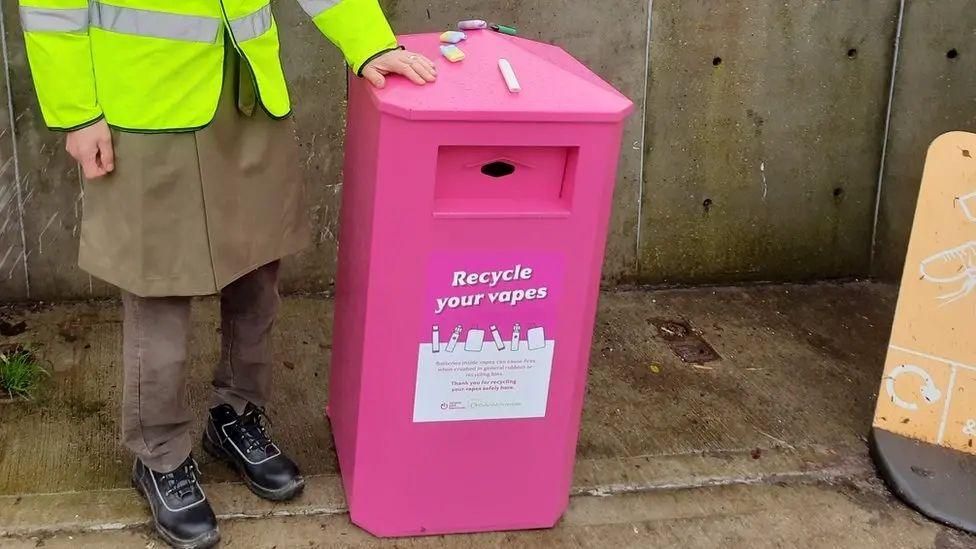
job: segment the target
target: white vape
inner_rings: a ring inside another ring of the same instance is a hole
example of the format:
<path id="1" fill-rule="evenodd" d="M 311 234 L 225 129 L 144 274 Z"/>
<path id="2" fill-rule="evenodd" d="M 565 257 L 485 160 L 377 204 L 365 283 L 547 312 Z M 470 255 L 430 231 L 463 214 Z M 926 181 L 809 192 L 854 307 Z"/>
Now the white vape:
<path id="1" fill-rule="evenodd" d="M 496 347 L 499 350 L 504 350 L 504 343 L 498 330 L 495 325 L 490 325 L 490 332 Z"/>
<path id="2" fill-rule="evenodd" d="M 435 324 L 432 329 L 432 352 L 436 353 L 440 351 L 440 341 L 439 326 Z"/>
<path id="3" fill-rule="evenodd" d="M 466 351 L 480 352 L 483 346 L 485 331 L 480 329 L 472 329 L 468 331 L 464 347 Z"/>
<path id="4" fill-rule="evenodd" d="M 529 350 L 536 350 L 546 348 L 546 343 L 545 336 L 543 327 L 536 327 L 528 330 L 526 338 Z"/>
<path id="5" fill-rule="evenodd" d="M 498 60 L 498 65 L 507 86 L 510 92 L 517 93 L 521 91 L 521 87 L 511 63 L 506 59 L 502 58 Z"/>
<path id="6" fill-rule="evenodd" d="M 515 351 L 519 351 L 520 343 L 521 327 L 519 323 L 514 324 L 510 350 Z"/>
<path id="7" fill-rule="evenodd" d="M 457 344 L 462 331 L 463 330 L 462 325 L 458 324 L 454 329 L 445 349 L 448 352 L 453 352 Z"/>

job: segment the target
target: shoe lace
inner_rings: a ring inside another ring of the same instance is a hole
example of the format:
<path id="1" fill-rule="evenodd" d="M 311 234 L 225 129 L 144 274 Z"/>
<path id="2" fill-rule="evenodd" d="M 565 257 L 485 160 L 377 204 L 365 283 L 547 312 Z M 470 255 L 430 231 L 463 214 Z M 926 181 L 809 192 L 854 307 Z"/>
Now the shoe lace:
<path id="1" fill-rule="evenodd" d="M 267 421 L 269 428 L 272 422 L 263 409 L 255 406 L 249 408 L 241 418 L 240 424 L 241 428 L 241 434 L 245 447 L 244 453 L 249 453 L 256 449 L 260 449 L 267 451 L 269 447 L 273 445 L 267 428 L 264 424 Z"/>
<path id="2" fill-rule="evenodd" d="M 169 496 L 175 494 L 181 499 L 194 494 L 198 488 L 198 477 L 202 477 L 195 459 L 189 458 L 184 464 L 171 472 L 160 475 L 160 479 L 167 487 L 164 495 Z"/>

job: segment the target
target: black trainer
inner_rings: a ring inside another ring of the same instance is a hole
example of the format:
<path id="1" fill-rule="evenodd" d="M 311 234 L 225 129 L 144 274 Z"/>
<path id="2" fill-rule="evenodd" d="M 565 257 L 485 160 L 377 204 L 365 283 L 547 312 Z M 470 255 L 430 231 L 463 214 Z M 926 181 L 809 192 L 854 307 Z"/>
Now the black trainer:
<path id="1" fill-rule="evenodd" d="M 196 462 L 189 456 L 176 470 L 166 473 L 158 473 L 146 467 L 140 460 L 136 459 L 133 470 L 133 483 L 136 488 L 148 501 L 153 516 L 155 529 L 167 543 L 179 549 L 203 549 L 212 547 L 218 543 L 220 536 L 215 516 L 197 479 L 198 471 Z"/>
<path id="2" fill-rule="evenodd" d="M 282 453 L 272 441 L 263 421 L 268 418 L 262 409 L 249 403 L 243 414 L 238 415 L 230 405 L 223 404 L 210 410 L 208 423 L 203 436 L 203 447 L 210 455 L 228 462 L 236 469 L 253 493 L 263 498 L 274 501 L 282 501 L 292 499 L 300 493 L 304 486 L 304 480 L 294 462 Z"/>

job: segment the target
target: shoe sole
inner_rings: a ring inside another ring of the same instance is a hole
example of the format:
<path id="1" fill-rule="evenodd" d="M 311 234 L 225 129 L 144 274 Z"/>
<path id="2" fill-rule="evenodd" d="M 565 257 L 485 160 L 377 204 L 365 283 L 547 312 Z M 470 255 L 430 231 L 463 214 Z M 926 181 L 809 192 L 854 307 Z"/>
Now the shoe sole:
<path id="1" fill-rule="evenodd" d="M 141 496 L 145 499 L 153 517 L 153 525 L 158 535 L 167 543 L 171 546 L 177 549 L 208 549 L 215 546 L 220 540 L 220 534 L 218 529 L 191 540 L 185 540 L 174 535 L 160 525 L 157 518 L 155 509 L 149 501 L 149 498 L 142 486 L 134 477 L 131 480 L 134 487 Z"/>
<path id="2" fill-rule="evenodd" d="M 202 445 L 206 453 L 212 457 L 225 463 L 232 467 L 243 480 L 249 489 L 256 495 L 266 500 L 279 502 L 293 499 L 299 495 L 304 489 L 304 479 L 300 476 L 287 486 L 274 490 L 263 487 L 253 482 L 248 476 L 240 465 L 221 448 L 211 441 L 209 437 L 205 433 L 203 437 Z"/>

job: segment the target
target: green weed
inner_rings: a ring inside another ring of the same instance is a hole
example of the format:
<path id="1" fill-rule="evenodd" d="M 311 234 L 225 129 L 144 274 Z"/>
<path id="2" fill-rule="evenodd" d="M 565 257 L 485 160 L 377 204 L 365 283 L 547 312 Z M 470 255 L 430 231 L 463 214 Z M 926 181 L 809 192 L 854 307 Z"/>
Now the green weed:
<path id="1" fill-rule="evenodd" d="M 11 397 L 32 398 L 39 386 L 42 378 L 48 374 L 37 362 L 35 355 L 29 348 L 16 347 L 0 352 L 0 394 L 5 393 Z"/>

